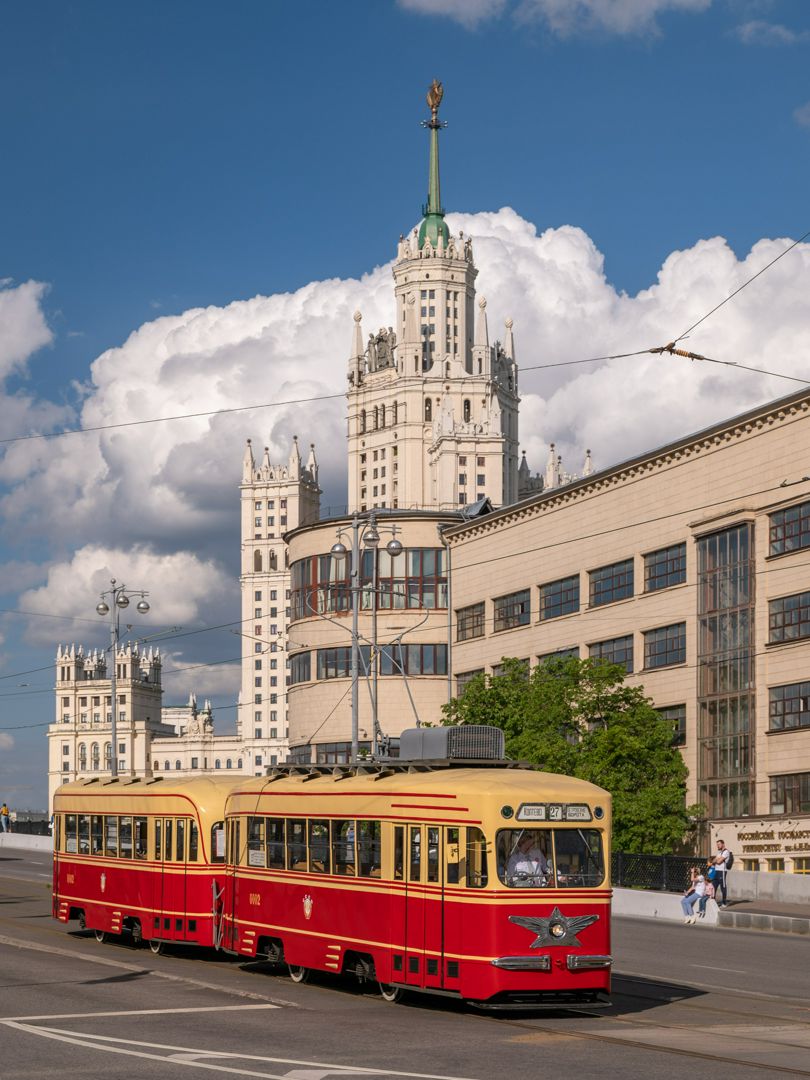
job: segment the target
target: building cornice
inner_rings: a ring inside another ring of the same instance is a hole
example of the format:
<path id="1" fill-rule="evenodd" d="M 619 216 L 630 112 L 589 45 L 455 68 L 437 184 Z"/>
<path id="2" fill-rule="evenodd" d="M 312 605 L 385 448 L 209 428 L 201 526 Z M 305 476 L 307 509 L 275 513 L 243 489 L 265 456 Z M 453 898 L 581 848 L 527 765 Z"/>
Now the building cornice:
<path id="1" fill-rule="evenodd" d="M 535 495 L 497 511 L 483 518 L 446 529 L 445 535 L 449 543 L 460 542 L 497 530 L 507 522 L 526 520 L 637 480 L 686 461 L 713 452 L 724 446 L 760 433 L 766 429 L 807 415 L 810 410 L 810 390 L 803 390 L 771 402 L 628 460 L 556 489 Z"/>

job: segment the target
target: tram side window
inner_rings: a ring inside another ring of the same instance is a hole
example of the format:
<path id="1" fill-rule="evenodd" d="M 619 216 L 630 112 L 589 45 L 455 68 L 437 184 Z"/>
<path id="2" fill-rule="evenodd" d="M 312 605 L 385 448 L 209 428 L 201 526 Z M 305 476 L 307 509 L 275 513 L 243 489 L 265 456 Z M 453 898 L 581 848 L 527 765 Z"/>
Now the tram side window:
<path id="1" fill-rule="evenodd" d="M 172 819 L 164 819 L 164 860 L 168 861 L 172 861 L 173 845 L 173 823 Z"/>
<path id="2" fill-rule="evenodd" d="M 122 816 L 119 820 L 119 853 L 121 858 L 132 858 L 132 818 L 129 816 Z"/>
<path id="3" fill-rule="evenodd" d="M 159 861 L 162 860 L 162 819 L 158 818 L 155 821 L 155 859 Z"/>
<path id="4" fill-rule="evenodd" d="M 559 829 L 554 831 L 554 841 L 558 887 L 592 887 L 601 884 L 604 877 L 604 858 L 602 848 L 602 836 L 598 829 Z"/>
<path id="5" fill-rule="evenodd" d="M 287 870 L 306 870 L 306 821 L 293 819 L 287 822 Z"/>
<path id="6" fill-rule="evenodd" d="M 356 827 L 354 820 L 333 820 L 332 824 L 332 854 L 334 873 L 338 875 L 356 875 L 355 829 Z"/>
<path id="7" fill-rule="evenodd" d="M 419 881 L 421 878 L 421 826 L 410 826 L 410 833 L 409 858 L 409 881 Z"/>
<path id="8" fill-rule="evenodd" d="M 266 863 L 267 867 L 275 869 L 285 869 L 285 820 L 277 818 L 268 818 L 266 828 L 266 842 L 267 846 Z"/>
<path id="9" fill-rule="evenodd" d="M 380 877 L 381 871 L 381 821 L 360 821 L 359 826 L 358 847 L 359 875 L 366 877 Z"/>
<path id="10" fill-rule="evenodd" d="M 437 882 L 440 880 L 439 869 L 439 829 L 435 827 L 428 827 L 427 832 L 427 849 L 428 853 L 427 864 L 427 878 L 428 882 Z"/>
<path id="11" fill-rule="evenodd" d="M 75 854 L 78 850 L 77 831 L 77 814 L 65 814 L 65 838 L 66 842 L 65 847 L 66 852 Z"/>
<path id="12" fill-rule="evenodd" d="M 133 822 L 134 858 L 142 860 L 147 858 L 147 817 L 134 817 Z"/>
<path id="13" fill-rule="evenodd" d="M 211 828 L 211 863 L 223 863 L 225 860 L 225 830 L 223 821 L 218 821 L 213 824 Z"/>
<path id="14" fill-rule="evenodd" d="M 460 836 L 460 832 L 459 828 L 448 828 L 446 831 L 447 853 L 447 884 L 458 884 L 460 879 L 460 851 L 459 846 Z"/>
<path id="15" fill-rule="evenodd" d="M 476 827 L 467 827 L 466 834 L 466 876 L 468 888 L 482 888 L 486 887 L 488 880 L 487 851 L 486 840 L 482 831 Z"/>
<path id="16" fill-rule="evenodd" d="M 91 820 L 91 835 L 90 839 L 91 847 L 91 854 L 96 855 L 103 855 L 104 845 L 104 838 L 103 815 L 92 815 Z"/>
<path id="17" fill-rule="evenodd" d="M 266 865 L 265 858 L 265 819 L 261 817 L 248 817 L 247 822 L 248 865 L 253 866 L 263 867 Z"/>
<path id="18" fill-rule="evenodd" d="M 394 845 L 393 870 L 394 880 L 404 880 L 404 826 L 394 826 Z"/>
<path id="19" fill-rule="evenodd" d="M 61 850 L 62 838 L 62 815 L 57 813 L 54 817 L 54 838 L 55 850 Z"/>
<path id="20" fill-rule="evenodd" d="M 105 816 L 104 820 L 105 826 L 105 855 L 109 857 L 117 857 L 118 853 L 118 820 L 117 816 Z"/>
<path id="21" fill-rule="evenodd" d="M 78 850 L 80 854 L 86 855 L 90 853 L 90 816 L 85 814 L 80 814 L 78 817 Z"/>
<path id="22" fill-rule="evenodd" d="M 188 862 L 194 862 L 198 861 L 199 836 L 197 824 L 193 819 L 189 823 L 189 839 Z"/>
<path id="23" fill-rule="evenodd" d="M 311 872 L 324 873 L 330 873 L 329 830 L 329 821 L 309 820 L 309 868 Z"/>
<path id="24" fill-rule="evenodd" d="M 185 819 L 180 818 L 176 820 L 176 861 L 181 862 L 185 861 L 185 828 L 186 824 Z"/>

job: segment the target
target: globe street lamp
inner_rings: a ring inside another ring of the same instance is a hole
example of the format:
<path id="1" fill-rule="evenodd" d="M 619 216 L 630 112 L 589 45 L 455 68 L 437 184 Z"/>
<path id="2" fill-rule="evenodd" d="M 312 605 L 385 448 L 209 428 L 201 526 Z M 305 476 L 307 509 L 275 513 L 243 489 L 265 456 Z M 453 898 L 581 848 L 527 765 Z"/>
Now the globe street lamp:
<path id="1" fill-rule="evenodd" d="M 128 592 L 123 584 L 118 584 L 115 579 L 111 579 L 111 589 L 101 593 L 101 600 L 96 606 L 97 613 L 102 617 L 110 615 L 111 665 L 111 750 L 110 769 L 111 777 L 118 778 L 117 727 L 117 657 L 119 638 L 119 617 L 120 611 L 127 608 L 134 597 L 140 597 L 136 605 L 137 612 L 142 615 L 149 612 L 150 606 L 145 597 L 149 594 L 143 591 Z M 105 598 L 109 598 L 109 604 Z"/>
<path id="2" fill-rule="evenodd" d="M 375 513 L 371 511 L 365 519 L 355 512 L 352 521 L 352 538 L 350 576 L 350 588 L 352 604 L 351 657 L 351 760 L 356 761 L 359 756 L 359 704 L 358 697 L 360 648 L 359 641 L 359 620 L 361 585 L 361 571 L 360 566 L 361 544 L 373 553 L 372 595 L 372 738 L 376 742 L 378 727 L 377 700 L 377 676 L 378 672 L 377 637 L 378 548 L 381 539 Z M 396 536 L 397 527 L 393 525 L 386 530 L 391 532 L 391 538 L 386 545 L 386 551 L 393 557 L 399 555 L 404 548 Z M 344 559 L 348 553 L 346 546 L 341 540 L 342 532 L 338 531 L 338 540 L 329 551 L 335 559 Z"/>

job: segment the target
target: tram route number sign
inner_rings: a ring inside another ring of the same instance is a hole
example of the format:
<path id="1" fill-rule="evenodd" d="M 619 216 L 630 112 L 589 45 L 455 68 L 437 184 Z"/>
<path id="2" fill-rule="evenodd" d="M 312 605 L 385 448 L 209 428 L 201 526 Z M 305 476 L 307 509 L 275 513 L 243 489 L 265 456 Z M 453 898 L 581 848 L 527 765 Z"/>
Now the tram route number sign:
<path id="1" fill-rule="evenodd" d="M 592 820 L 590 808 L 584 804 L 536 803 L 524 803 L 519 806 L 516 816 L 517 821 L 588 821 Z"/>

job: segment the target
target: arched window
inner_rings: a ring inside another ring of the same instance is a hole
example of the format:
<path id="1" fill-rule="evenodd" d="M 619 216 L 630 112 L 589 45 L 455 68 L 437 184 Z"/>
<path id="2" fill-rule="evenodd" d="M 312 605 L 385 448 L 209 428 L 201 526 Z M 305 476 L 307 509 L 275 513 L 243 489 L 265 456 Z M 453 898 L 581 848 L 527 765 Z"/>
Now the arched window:
<path id="1" fill-rule="evenodd" d="M 86 744 L 83 743 L 79 745 L 79 768 L 81 771 L 85 771 L 87 767 L 87 751 Z"/>
<path id="2" fill-rule="evenodd" d="M 377 430 L 379 426 L 379 408 L 375 405 L 374 412 L 374 430 Z"/>
<path id="3" fill-rule="evenodd" d="M 220 759 L 216 759 L 215 762 L 215 769 L 219 769 L 221 768 L 221 764 Z"/>
<path id="4" fill-rule="evenodd" d="M 471 404 L 470 399 L 464 399 L 463 404 L 463 419 L 465 423 L 469 423 L 471 418 Z"/>
<path id="5" fill-rule="evenodd" d="M 424 418 L 426 422 L 432 421 L 432 402 L 430 398 L 426 398 L 424 405 Z"/>
<path id="6" fill-rule="evenodd" d="M 104 744 L 104 755 L 105 769 L 111 769 L 111 743 L 108 742 Z"/>
<path id="7" fill-rule="evenodd" d="M 93 743 L 91 746 L 91 763 L 93 771 L 98 771 L 100 767 L 99 743 Z"/>
<path id="8" fill-rule="evenodd" d="M 160 765 L 159 761 L 156 760 L 153 765 L 154 772 L 155 771 L 159 771 L 160 769 Z"/>
<path id="9" fill-rule="evenodd" d="M 380 427 L 385 429 L 386 423 L 386 407 L 383 403 L 380 407 Z"/>
<path id="10" fill-rule="evenodd" d="M 237 760 L 237 769 L 241 770 L 242 768 L 242 760 L 241 758 Z"/>
<path id="11" fill-rule="evenodd" d="M 165 771 L 169 771 L 171 767 L 169 759 L 164 762 L 164 769 Z"/>
<path id="12" fill-rule="evenodd" d="M 226 758 L 226 769 L 231 769 L 232 767 L 232 759 L 228 758 L 227 760 Z"/>
<path id="13" fill-rule="evenodd" d="M 392 418 L 391 422 L 393 427 L 397 424 L 398 416 L 398 405 L 395 400 L 392 405 Z"/>
<path id="14" fill-rule="evenodd" d="M 364 408 L 360 413 L 360 433 L 366 433 L 366 412 Z"/>
<path id="15" fill-rule="evenodd" d="M 181 768 L 181 762 L 178 758 L 175 762 L 175 770 L 180 770 Z"/>
<path id="16" fill-rule="evenodd" d="M 262 572 L 262 555 L 261 551 L 257 550 L 254 553 L 253 566 L 254 572 Z"/>

